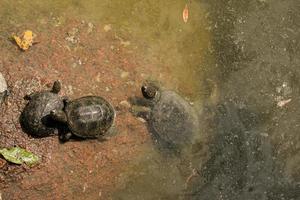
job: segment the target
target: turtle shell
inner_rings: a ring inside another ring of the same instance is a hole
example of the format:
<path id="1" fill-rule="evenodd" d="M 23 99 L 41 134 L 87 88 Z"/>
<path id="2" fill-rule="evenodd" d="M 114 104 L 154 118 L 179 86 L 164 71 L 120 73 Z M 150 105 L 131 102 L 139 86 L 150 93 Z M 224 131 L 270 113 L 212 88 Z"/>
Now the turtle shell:
<path id="1" fill-rule="evenodd" d="M 31 100 L 27 104 L 22 112 L 20 121 L 23 129 L 30 134 L 37 137 L 43 137 L 48 136 L 54 134 L 56 129 L 55 124 L 50 117 L 50 111 L 55 110 L 62 110 L 64 106 L 62 99 L 58 94 L 50 92 L 38 92 L 31 95 Z"/>
<path id="2" fill-rule="evenodd" d="M 193 108 L 188 102 L 179 95 L 173 91 L 162 91 L 159 99 L 154 105 L 151 112 L 149 124 L 155 137 L 170 145 L 177 147 L 181 147 L 185 145 L 191 144 L 195 134 L 198 130 L 199 124 L 198 117 L 195 110 Z"/>
<path id="3" fill-rule="evenodd" d="M 107 101 L 103 98 L 98 96 L 86 96 L 69 102 L 66 106 L 65 111 L 67 118 L 69 128 L 74 135 L 85 138 L 96 138 L 105 134 L 110 128 L 113 125 L 115 117 L 115 112 L 113 106 Z"/>

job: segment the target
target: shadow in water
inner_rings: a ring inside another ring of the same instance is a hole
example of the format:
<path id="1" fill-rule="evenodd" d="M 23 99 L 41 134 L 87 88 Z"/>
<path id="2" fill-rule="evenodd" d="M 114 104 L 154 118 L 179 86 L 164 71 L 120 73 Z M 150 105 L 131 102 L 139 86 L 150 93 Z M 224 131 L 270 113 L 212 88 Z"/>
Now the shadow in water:
<path id="1" fill-rule="evenodd" d="M 239 113 L 241 113 L 233 103 L 225 103 L 222 105 L 218 106 L 216 113 L 216 131 L 215 140 L 210 146 L 211 152 L 211 156 L 209 160 L 202 169 L 200 173 L 201 175 L 196 182 L 187 189 L 184 199 L 211 200 L 223 199 L 226 200 L 238 200 L 242 199 L 249 200 L 258 199 L 256 200 L 291 199 L 295 199 L 299 197 L 300 188 L 290 184 L 284 179 L 275 165 L 273 151 L 270 141 L 257 130 L 255 128 L 247 129 L 240 119 Z"/>

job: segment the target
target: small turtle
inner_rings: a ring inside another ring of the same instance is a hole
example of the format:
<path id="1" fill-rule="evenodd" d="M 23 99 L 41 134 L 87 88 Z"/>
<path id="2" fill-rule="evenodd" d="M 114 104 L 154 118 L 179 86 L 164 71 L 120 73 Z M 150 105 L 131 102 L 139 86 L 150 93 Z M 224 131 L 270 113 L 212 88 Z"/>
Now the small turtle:
<path id="1" fill-rule="evenodd" d="M 24 99 L 29 101 L 25 107 L 21 115 L 20 120 L 23 130 L 28 133 L 36 137 L 43 137 L 52 135 L 58 133 L 58 127 L 56 127 L 57 123 L 52 120 L 50 116 L 50 111 L 54 110 L 62 110 L 64 106 L 63 100 L 67 97 L 61 98 L 58 94 L 61 89 L 61 85 L 59 81 L 55 81 L 51 91 L 47 91 L 35 92 L 31 94 L 24 97 Z"/>
<path id="2" fill-rule="evenodd" d="M 65 134 L 60 137 L 61 140 L 66 141 L 70 138 L 72 134 L 81 138 L 98 138 L 101 136 L 105 135 L 112 126 L 114 122 L 115 116 L 115 111 L 112 105 L 103 98 L 98 96 L 86 96 L 70 101 L 65 101 L 65 106 L 63 110 L 55 109 L 51 111 L 51 115 L 53 119 L 66 124 L 71 132 Z"/>
<path id="3" fill-rule="evenodd" d="M 165 146 L 173 148 L 180 149 L 188 145 L 192 144 L 196 134 L 199 132 L 199 125 L 197 112 L 195 110 L 187 101 L 174 91 L 166 90 L 162 90 L 155 84 L 151 82 L 146 82 L 141 88 L 142 93 L 144 97 L 148 103 L 147 103 L 150 108 L 150 111 L 148 117 L 149 128 L 155 139 L 161 144 Z"/>

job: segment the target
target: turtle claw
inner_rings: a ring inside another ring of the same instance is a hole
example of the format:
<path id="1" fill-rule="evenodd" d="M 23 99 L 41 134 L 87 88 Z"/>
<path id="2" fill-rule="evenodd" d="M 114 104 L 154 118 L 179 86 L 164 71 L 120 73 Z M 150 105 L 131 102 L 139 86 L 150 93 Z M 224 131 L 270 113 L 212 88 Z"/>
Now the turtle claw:
<path id="1" fill-rule="evenodd" d="M 63 142 L 65 142 L 69 141 L 72 135 L 73 134 L 69 132 L 65 134 L 61 134 L 59 137 L 59 140 Z"/>

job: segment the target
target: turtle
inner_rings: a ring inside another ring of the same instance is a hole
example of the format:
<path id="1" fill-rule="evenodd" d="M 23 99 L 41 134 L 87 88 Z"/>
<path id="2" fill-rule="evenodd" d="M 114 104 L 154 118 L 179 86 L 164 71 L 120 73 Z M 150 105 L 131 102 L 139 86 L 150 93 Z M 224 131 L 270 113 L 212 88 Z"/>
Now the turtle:
<path id="1" fill-rule="evenodd" d="M 65 100 L 64 110 L 57 109 L 51 110 L 51 117 L 55 120 L 63 123 L 67 125 L 69 131 L 61 136 L 60 139 L 65 142 L 69 140 L 72 135 L 76 136 L 83 139 L 93 139 L 100 138 L 106 134 L 110 129 L 113 126 L 116 114 L 114 109 L 112 105 L 108 101 L 103 98 L 99 96 L 85 96 L 77 99 L 71 100 L 73 101 Z"/>
<path id="2" fill-rule="evenodd" d="M 50 116 L 50 112 L 55 109 L 56 110 L 62 110 L 64 106 L 64 101 L 68 97 L 61 97 L 57 94 L 61 91 L 61 83 L 58 81 L 54 81 L 51 91 L 46 91 L 34 92 L 28 95 L 25 95 L 24 99 L 29 101 L 21 113 L 20 119 L 21 125 L 24 131 L 35 137 L 44 137 L 53 135 L 58 134 L 58 127 L 56 122 L 52 120 Z"/>
<path id="3" fill-rule="evenodd" d="M 169 149 L 174 149 L 179 150 L 192 144 L 195 138 L 199 131 L 199 126 L 198 115 L 196 111 L 189 102 L 173 90 L 164 90 L 159 87 L 156 83 L 147 81 L 143 84 L 141 88 L 142 95 L 146 101 L 145 105 L 150 109 L 148 112 L 146 120 L 148 121 L 149 129 L 153 136 L 156 141 L 164 147 L 166 147 Z"/>

